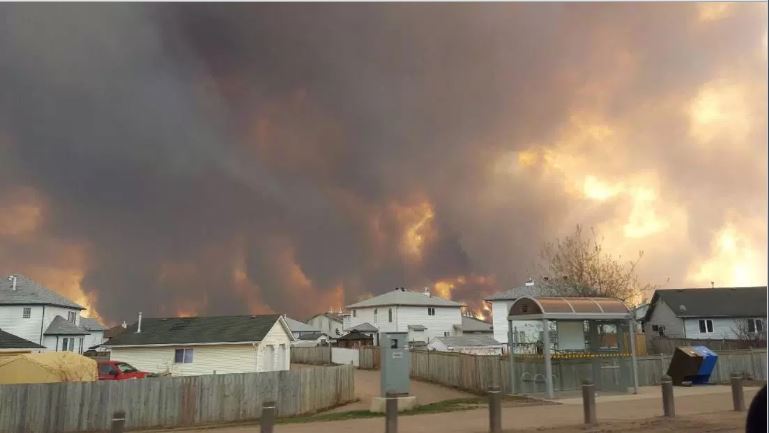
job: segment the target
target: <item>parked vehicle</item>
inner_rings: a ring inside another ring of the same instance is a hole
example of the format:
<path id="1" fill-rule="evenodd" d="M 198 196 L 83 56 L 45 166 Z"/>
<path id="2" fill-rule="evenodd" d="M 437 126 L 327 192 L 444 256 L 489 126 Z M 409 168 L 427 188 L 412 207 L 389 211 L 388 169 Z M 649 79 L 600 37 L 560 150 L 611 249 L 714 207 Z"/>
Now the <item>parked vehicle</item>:
<path id="1" fill-rule="evenodd" d="M 98 363 L 98 368 L 99 380 L 117 380 L 138 379 L 148 377 L 149 373 L 140 371 L 134 367 L 127 363 L 115 360 L 100 360 Z"/>

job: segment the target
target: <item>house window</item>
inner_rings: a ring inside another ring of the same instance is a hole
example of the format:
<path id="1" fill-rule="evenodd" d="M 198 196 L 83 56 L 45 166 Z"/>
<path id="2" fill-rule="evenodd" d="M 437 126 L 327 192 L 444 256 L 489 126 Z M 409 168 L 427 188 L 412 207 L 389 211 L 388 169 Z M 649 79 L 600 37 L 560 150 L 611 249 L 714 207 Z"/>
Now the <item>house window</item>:
<path id="1" fill-rule="evenodd" d="M 179 364 L 180 363 L 193 363 L 193 348 L 183 348 L 181 349 L 175 349 L 175 363 Z"/>
<path id="2" fill-rule="evenodd" d="M 72 323 L 76 323 L 76 313 L 72 311 L 69 311 L 68 314 L 68 321 Z"/>
<path id="3" fill-rule="evenodd" d="M 700 333 L 713 333 L 713 324 L 712 320 L 708 319 L 700 319 L 699 322 L 699 327 Z"/>
<path id="4" fill-rule="evenodd" d="M 748 319 L 748 332 L 751 333 L 759 333 L 763 331 L 763 321 L 760 319 Z"/>
<path id="5" fill-rule="evenodd" d="M 358 317 L 356 315 L 357 310 L 353 310 L 352 312 L 352 316 L 354 317 Z"/>
<path id="6" fill-rule="evenodd" d="M 390 309 L 392 308 L 388 309 L 388 322 L 390 322 L 390 324 L 393 320 L 392 315 L 392 309 Z"/>
<path id="7" fill-rule="evenodd" d="M 64 351 L 74 351 L 75 339 L 74 337 L 64 337 L 62 340 L 62 345 L 61 350 Z"/>
<path id="8" fill-rule="evenodd" d="M 428 316 L 435 316 L 435 308 L 433 307 L 428 307 Z"/>
<path id="9" fill-rule="evenodd" d="M 444 331 L 444 337 L 448 337 L 449 336 L 449 332 L 448 331 Z"/>
<path id="10" fill-rule="evenodd" d="M 24 307 L 23 310 L 22 317 L 25 318 L 30 318 L 31 316 L 31 307 Z"/>
<path id="11" fill-rule="evenodd" d="M 378 311 L 375 307 L 373 314 L 374 312 L 374 321 L 376 324 L 377 320 L 377 315 Z"/>

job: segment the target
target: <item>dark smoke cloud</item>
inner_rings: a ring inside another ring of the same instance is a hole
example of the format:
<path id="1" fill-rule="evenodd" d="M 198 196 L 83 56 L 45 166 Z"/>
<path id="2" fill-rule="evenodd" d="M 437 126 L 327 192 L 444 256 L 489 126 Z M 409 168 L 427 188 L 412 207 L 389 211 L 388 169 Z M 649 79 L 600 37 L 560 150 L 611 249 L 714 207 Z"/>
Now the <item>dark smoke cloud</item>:
<path id="1" fill-rule="evenodd" d="M 0 232 L 0 258 L 7 273 L 38 267 L 80 268 L 83 288 L 103 317 L 116 322 L 140 310 L 152 314 L 281 311 L 301 318 L 329 306 L 400 286 L 418 288 L 442 280 L 455 280 L 454 296 L 477 306 L 481 296 L 529 278 L 542 242 L 568 232 L 576 224 L 618 226 L 633 204 L 627 196 L 595 204 L 563 187 L 587 174 L 617 180 L 635 173 L 655 173 L 659 202 L 676 204 L 688 217 L 683 237 L 672 249 L 665 233 L 637 240 L 612 237 L 612 249 L 624 252 L 646 249 L 645 277 L 655 282 L 671 276 L 673 284 L 689 284 L 691 266 L 710 257 L 713 237 L 728 222 L 766 218 L 766 86 L 743 101 L 760 120 L 744 135 L 716 146 L 694 143 L 684 108 L 706 85 L 720 79 L 754 85 L 766 81 L 766 57 L 759 56 L 766 17 L 766 5 L 734 4 L 724 19 L 700 23 L 698 5 L 345 4 L 0 5 L 0 198 L 15 205 L 20 194 L 44 209 L 39 224 L 21 234 Z M 541 155 L 534 167 L 516 167 L 513 154 L 534 149 L 566 153 L 592 161 L 587 168 L 549 170 Z M 612 142 L 591 139 L 564 147 L 553 145 L 573 137 L 574 114 L 596 115 L 616 131 Z M 419 259 L 404 251 L 404 233 L 419 220 L 426 206 L 434 215 L 423 228 Z M 73 264 L 65 258 L 74 247 L 83 257 Z M 745 225 L 746 236 L 767 237 Z"/>

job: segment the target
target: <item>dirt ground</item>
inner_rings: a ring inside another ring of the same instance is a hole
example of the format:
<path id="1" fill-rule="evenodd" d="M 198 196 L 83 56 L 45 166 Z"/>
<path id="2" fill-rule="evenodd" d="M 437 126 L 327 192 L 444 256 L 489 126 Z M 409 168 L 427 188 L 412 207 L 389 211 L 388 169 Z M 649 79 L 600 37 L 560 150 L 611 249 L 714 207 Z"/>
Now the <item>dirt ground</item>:
<path id="1" fill-rule="evenodd" d="M 643 420 L 627 421 L 603 422 L 599 425 L 594 427 L 587 427 L 580 425 L 520 430 L 505 430 L 511 433 L 572 433 L 579 432 L 602 433 L 726 433 L 745 433 L 745 413 L 730 411 L 725 411 L 691 416 L 677 417 L 672 419 L 657 417 Z"/>
<path id="2" fill-rule="evenodd" d="M 328 412 L 343 412 L 353 410 L 369 409 L 372 397 L 380 395 L 380 372 L 377 370 L 365 370 L 355 369 L 355 395 L 360 400 L 334 409 Z M 411 394 L 417 397 L 417 402 L 421 405 L 454 399 L 473 397 L 475 395 L 436 384 L 414 380 L 410 383 L 411 389 Z"/>

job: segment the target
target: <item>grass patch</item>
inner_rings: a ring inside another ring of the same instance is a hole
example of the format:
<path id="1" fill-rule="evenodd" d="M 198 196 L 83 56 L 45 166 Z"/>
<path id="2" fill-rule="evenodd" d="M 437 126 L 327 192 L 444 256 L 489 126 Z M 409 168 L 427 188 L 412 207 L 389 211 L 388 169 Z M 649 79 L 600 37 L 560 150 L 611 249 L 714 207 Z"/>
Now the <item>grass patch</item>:
<path id="1" fill-rule="evenodd" d="M 487 398 L 480 397 L 465 398 L 453 399 L 422 405 L 410 410 L 399 413 L 399 416 L 407 416 L 468 410 L 476 409 L 487 406 Z M 356 410 L 351 411 L 282 418 L 277 419 L 276 423 L 283 424 L 349 420 L 354 419 L 373 418 L 384 417 L 384 413 L 373 413 L 366 410 Z M 524 397 L 510 396 L 503 396 L 503 402 L 529 402 L 530 400 Z"/>

